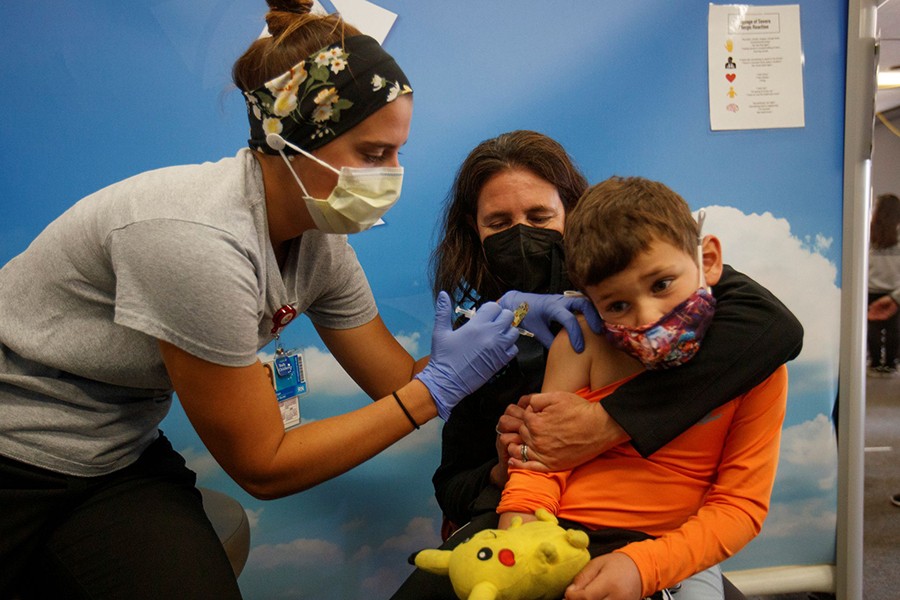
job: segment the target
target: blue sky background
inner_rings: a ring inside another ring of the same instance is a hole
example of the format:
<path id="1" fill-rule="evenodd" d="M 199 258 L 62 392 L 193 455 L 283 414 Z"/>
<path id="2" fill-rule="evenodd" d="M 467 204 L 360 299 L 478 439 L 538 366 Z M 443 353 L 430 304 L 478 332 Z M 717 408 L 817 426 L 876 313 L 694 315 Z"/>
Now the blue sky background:
<path id="1" fill-rule="evenodd" d="M 400 62 L 416 90 L 412 135 L 401 157 L 406 170 L 403 197 L 387 216 L 387 224 L 351 238 L 369 277 L 386 324 L 416 357 L 429 352 L 432 311 L 426 268 L 437 216 L 458 164 L 475 143 L 504 131 L 531 127 L 563 142 L 593 183 L 611 175 L 641 175 L 666 182 L 697 208 L 710 205 L 707 229 L 723 238 L 726 260 L 765 283 L 802 319 L 807 333 L 804 354 L 790 365 L 791 389 L 779 475 L 770 516 L 762 534 L 726 568 L 833 562 L 836 458 L 830 414 L 836 392 L 839 313 L 846 3 L 836 0 L 800 1 L 804 67 L 805 128 L 711 133 L 707 93 L 707 2 L 654 0 L 546 3 L 529 0 L 437 2 L 382 0 L 376 3 L 399 15 L 384 45 Z M 246 110 L 228 75 L 233 61 L 263 29 L 263 0 L 33 0 L 0 3 L 0 66 L 3 176 L 0 180 L 0 265 L 16 255 L 54 218 L 81 197 L 106 185 L 149 168 L 210 160 L 235 153 L 247 140 Z M 335 480 L 291 498 L 265 503 L 243 494 L 212 461 L 177 405 L 163 427 L 206 484 L 232 494 L 243 502 L 253 522 L 251 556 L 240 582 L 246 598 L 386 598 L 409 571 L 405 558 L 416 549 L 437 544 L 440 519 L 429 479 L 439 459 L 439 424 L 433 422 L 368 463 Z M 305 318 L 286 331 L 285 344 L 304 349 L 311 389 L 301 408 L 304 419 L 321 419 L 369 402 L 339 370 Z"/>

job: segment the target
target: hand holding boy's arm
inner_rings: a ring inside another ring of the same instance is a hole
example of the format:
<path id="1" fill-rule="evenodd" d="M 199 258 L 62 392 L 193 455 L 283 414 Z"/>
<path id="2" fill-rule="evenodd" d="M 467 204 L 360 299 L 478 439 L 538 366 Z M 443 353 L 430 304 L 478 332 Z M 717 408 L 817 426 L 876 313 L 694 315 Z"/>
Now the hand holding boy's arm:
<path id="1" fill-rule="evenodd" d="M 642 587 L 640 574 L 636 565 L 627 555 L 615 551 L 595 558 L 589 562 L 575 578 L 573 582 L 567 589 L 565 595 L 565 600 L 640 600 Z"/>
<path id="2" fill-rule="evenodd" d="M 544 472 L 575 468 L 606 450 L 627 440 L 627 434 L 606 412 L 600 403 L 591 403 L 571 392 L 549 392 L 524 396 L 517 407 L 510 406 L 501 421 L 516 409 L 521 412 L 523 425 L 520 429 L 520 441 L 509 445 L 510 466 Z M 525 443 L 528 447 L 528 462 L 522 462 L 515 444 Z"/>
<path id="3" fill-rule="evenodd" d="M 601 386 L 633 372 L 637 363 L 623 354 L 612 349 L 603 338 L 592 333 L 585 321 L 581 320 L 586 346 L 582 353 L 575 353 L 563 331 L 558 335 L 549 353 L 542 393 L 524 396 L 517 406 L 510 406 L 501 420 L 501 431 L 516 425 L 519 436 L 509 444 L 510 466 L 545 472 L 574 468 L 610 448 L 627 440 L 627 436 L 599 403 L 591 403 L 571 392 L 591 385 L 591 373 L 593 368 Z M 528 462 L 521 461 L 521 449 L 516 446 L 525 443 L 528 447 Z"/>

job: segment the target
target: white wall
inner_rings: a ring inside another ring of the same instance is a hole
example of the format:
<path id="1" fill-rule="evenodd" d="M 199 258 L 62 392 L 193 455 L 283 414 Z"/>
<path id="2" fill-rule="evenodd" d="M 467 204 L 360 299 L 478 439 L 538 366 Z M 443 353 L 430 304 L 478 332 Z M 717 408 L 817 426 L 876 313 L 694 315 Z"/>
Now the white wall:
<path id="1" fill-rule="evenodd" d="M 880 120 L 876 119 L 874 131 L 872 171 L 873 198 L 885 193 L 900 195 L 900 137 L 888 129 Z M 900 131 L 900 109 L 894 109 L 889 115 L 889 121 L 895 130 Z"/>

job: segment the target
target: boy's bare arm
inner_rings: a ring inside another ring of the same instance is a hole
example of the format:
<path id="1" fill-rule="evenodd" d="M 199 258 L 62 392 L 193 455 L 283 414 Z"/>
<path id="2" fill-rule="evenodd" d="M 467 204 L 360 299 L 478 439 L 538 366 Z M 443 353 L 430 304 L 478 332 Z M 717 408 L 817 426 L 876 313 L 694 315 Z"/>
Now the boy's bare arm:
<path id="1" fill-rule="evenodd" d="M 611 348 L 602 337 L 597 336 L 582 322 L 585 339 L 585 351 L 579 354 L 573 350 L 565 335 L 559 335 L 550 349 L 542 393 L 523 397 L 519 404 L 510 406 L 500 421 L 501 440 L 508 443 L 511 467 L 520 467 L 537 471 L 556 471 L 572 468 L 592 458 L 603 451 L 627 440 L 627 435 L 609 416 L 599 403 L 590 403 L 572 392 L 588 386 L 596 389 L 638 370 L 638 362 Z M 528 462 L 521 461 L 521 446 L 524 442 L 528 447 Z"/>

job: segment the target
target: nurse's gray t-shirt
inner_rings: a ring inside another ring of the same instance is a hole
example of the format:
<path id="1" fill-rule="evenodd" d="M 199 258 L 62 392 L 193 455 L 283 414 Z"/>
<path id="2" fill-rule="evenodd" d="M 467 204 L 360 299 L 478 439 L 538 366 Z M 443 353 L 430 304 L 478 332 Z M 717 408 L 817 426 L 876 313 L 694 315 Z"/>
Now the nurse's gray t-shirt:
<path id="1" fill-rule="evenodd" d="M 249 148 L 232 157 L 217 162 L 152 170 L 109 186 L 81 200 L 47 227 L 23 253 L 0 269 L 0 455 L 69 475 L 94 476 L 109 473 L 132 463 L 157 436 L 157 427 L 170 408 L 172 391 L 156 342 L 160 338 L 202 359 L 229 367 L 253 364 L 258 350 L 272 339 L 272 313 L 289 303 L 319 326 L 338 329 L 357 327 L 374 319 L 378 313 L 365 275 L 345 236 L 310 230 L 293 243 L 282 274 L 279 270 L 268 237 L 262 174 Z"/>

